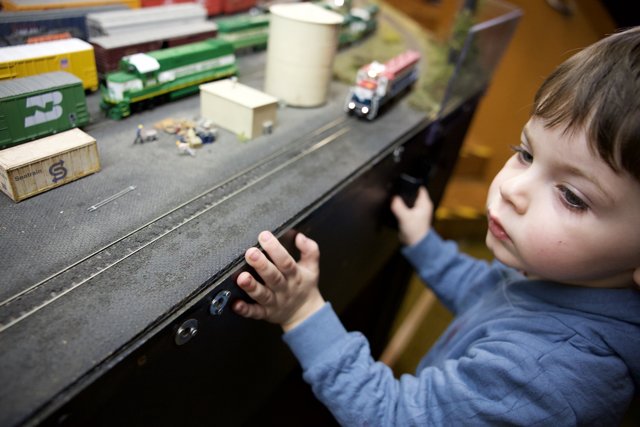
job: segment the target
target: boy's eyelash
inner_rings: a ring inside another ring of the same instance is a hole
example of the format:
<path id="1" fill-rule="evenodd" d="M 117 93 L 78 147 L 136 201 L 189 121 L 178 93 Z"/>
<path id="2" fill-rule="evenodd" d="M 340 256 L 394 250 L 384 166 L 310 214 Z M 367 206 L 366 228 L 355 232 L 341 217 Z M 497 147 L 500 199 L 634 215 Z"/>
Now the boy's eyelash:
<path id="1" fill-rule="evenodd" d="M 588 204 L 584 201 L 572 191 L 566 187 L 562 185 L 558 185 L 557 188 L 559 191 L 561 196 L 562 202 L 568 209 L 578 212 L 583 212 L 589 209 Z"/>
<path id="2" fill-rule="evenodd" d="M 557 188 L 559 192 L 562 203 L 569 209 L 578 213 L 583 212 L 589 209 L 589 205 L 571 190 L 563 185 L 558 185 Z M 526 147 L 512 145 L 511 148 L 516 154 L 520 162 L 524 164 L 531 164 L 533 161 L 533 156 Z"/>
<path id="3" fill-rule="evenodd" d="M 533 160 L 533 156 L 525 147 L 512 145 L 511 149 L 516 153 L 519 160 L 524 163 L 531 163 Z"/>

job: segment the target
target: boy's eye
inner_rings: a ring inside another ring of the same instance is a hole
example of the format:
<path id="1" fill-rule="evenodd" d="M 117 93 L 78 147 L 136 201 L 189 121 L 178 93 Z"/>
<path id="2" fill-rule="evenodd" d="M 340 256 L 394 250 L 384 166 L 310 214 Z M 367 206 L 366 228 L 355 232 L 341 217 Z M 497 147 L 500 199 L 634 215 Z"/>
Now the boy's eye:
<path id="1" fill-rule="evenodd" d="M 533 156 L 525 147 L 521 146 L 511 146 L 512 149 L 516 154 L 519 161 L 524 164 L 529 164 L 533 162 Z"/>
<path id="2" fill-rule="evenodd" d="M 563 186 L 558 186 L 558 189 L 561 195 L 563 203 L 570 209 L 580 211 L 585 211 L 590 207 L 582 199 L 569 189 Z"/>

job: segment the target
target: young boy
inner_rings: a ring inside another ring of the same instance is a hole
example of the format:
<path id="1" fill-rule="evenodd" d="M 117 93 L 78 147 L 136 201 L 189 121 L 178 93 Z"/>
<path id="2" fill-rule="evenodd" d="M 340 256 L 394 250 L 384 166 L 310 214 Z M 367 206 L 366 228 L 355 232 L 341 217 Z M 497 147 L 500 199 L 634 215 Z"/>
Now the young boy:
<path id="1" fill-rule="evenodd" d="M 324 301 L 317 287 L 319 251 L 317 244 L 299 233 L 295 239 L 302 256 L 297 263 L 268 231 L 260 233 L 259 242 L 272 261 L 256 248 L 247 249 L 246 260 L 264 280 L 263 286 L 245 271 L 236 281 L 257 303 L 234 302 L 234 309 L 239 315 L 279 323 L 285 331 L 284 338 L 302 365 L 305 379 L 341 424 L 371 426 L 456 425 L 617 425 L 640 387 L 640 239 L 640 27 L 609 36 L 568 59 L 544 83 L 536 95 L 531 118 L 522 130 L 521 143 L 491 184 L 487 201 L 488 231 L 485 242 L 498 260 L 490 264 L 460 254 L 453 243 L 443 241 L 430 227 L 433 207 L 423 187 L 412 209 L 395 196 L 391 207 L 399 222 L 404 254 L 456 318 L 417 368 L 416 375 L 395 379 L 389 368 L 371 358 L 367 342 L 360 333 L 347 333 L 329 304 Z"/>

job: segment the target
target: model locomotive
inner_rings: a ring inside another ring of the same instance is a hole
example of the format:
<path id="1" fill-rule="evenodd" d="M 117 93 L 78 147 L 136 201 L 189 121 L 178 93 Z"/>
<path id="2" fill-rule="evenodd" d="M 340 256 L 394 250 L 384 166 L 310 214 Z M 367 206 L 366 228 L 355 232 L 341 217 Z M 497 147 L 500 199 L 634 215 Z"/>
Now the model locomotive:
<path id="1" fill-rule="evenodd" d="M 120 70 L 106 75 L 106 86 L 101 86 L 101 108 L 111 118 L 117 120 L 129 116 L 135 107 L 144 107 L 144 105 L 174 99 L 197 92 L 200 84 L 209 81 L 237 74 L 237 67 L 233 45 L 221 39 L 212 38 L 207 40 L 175 47 L 127 56 L 120 61 Z"/>

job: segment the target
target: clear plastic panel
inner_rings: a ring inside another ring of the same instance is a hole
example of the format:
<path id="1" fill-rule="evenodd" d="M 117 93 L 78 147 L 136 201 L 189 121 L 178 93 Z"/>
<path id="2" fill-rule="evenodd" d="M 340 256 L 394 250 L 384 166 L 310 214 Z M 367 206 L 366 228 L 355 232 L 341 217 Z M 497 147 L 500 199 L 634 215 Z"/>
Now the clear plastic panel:
<path id="1" fill-rule="evenodd" d="M 451 73 L 442 96 L 437 117 L 445 115 L 470 97 L 486 89 L 514 33 L 522 14 L 521 10 L 506 2 L 499 0 L 465 0 L 454 22 L 448 42 L 448 61 L 452 65 Z"/>

